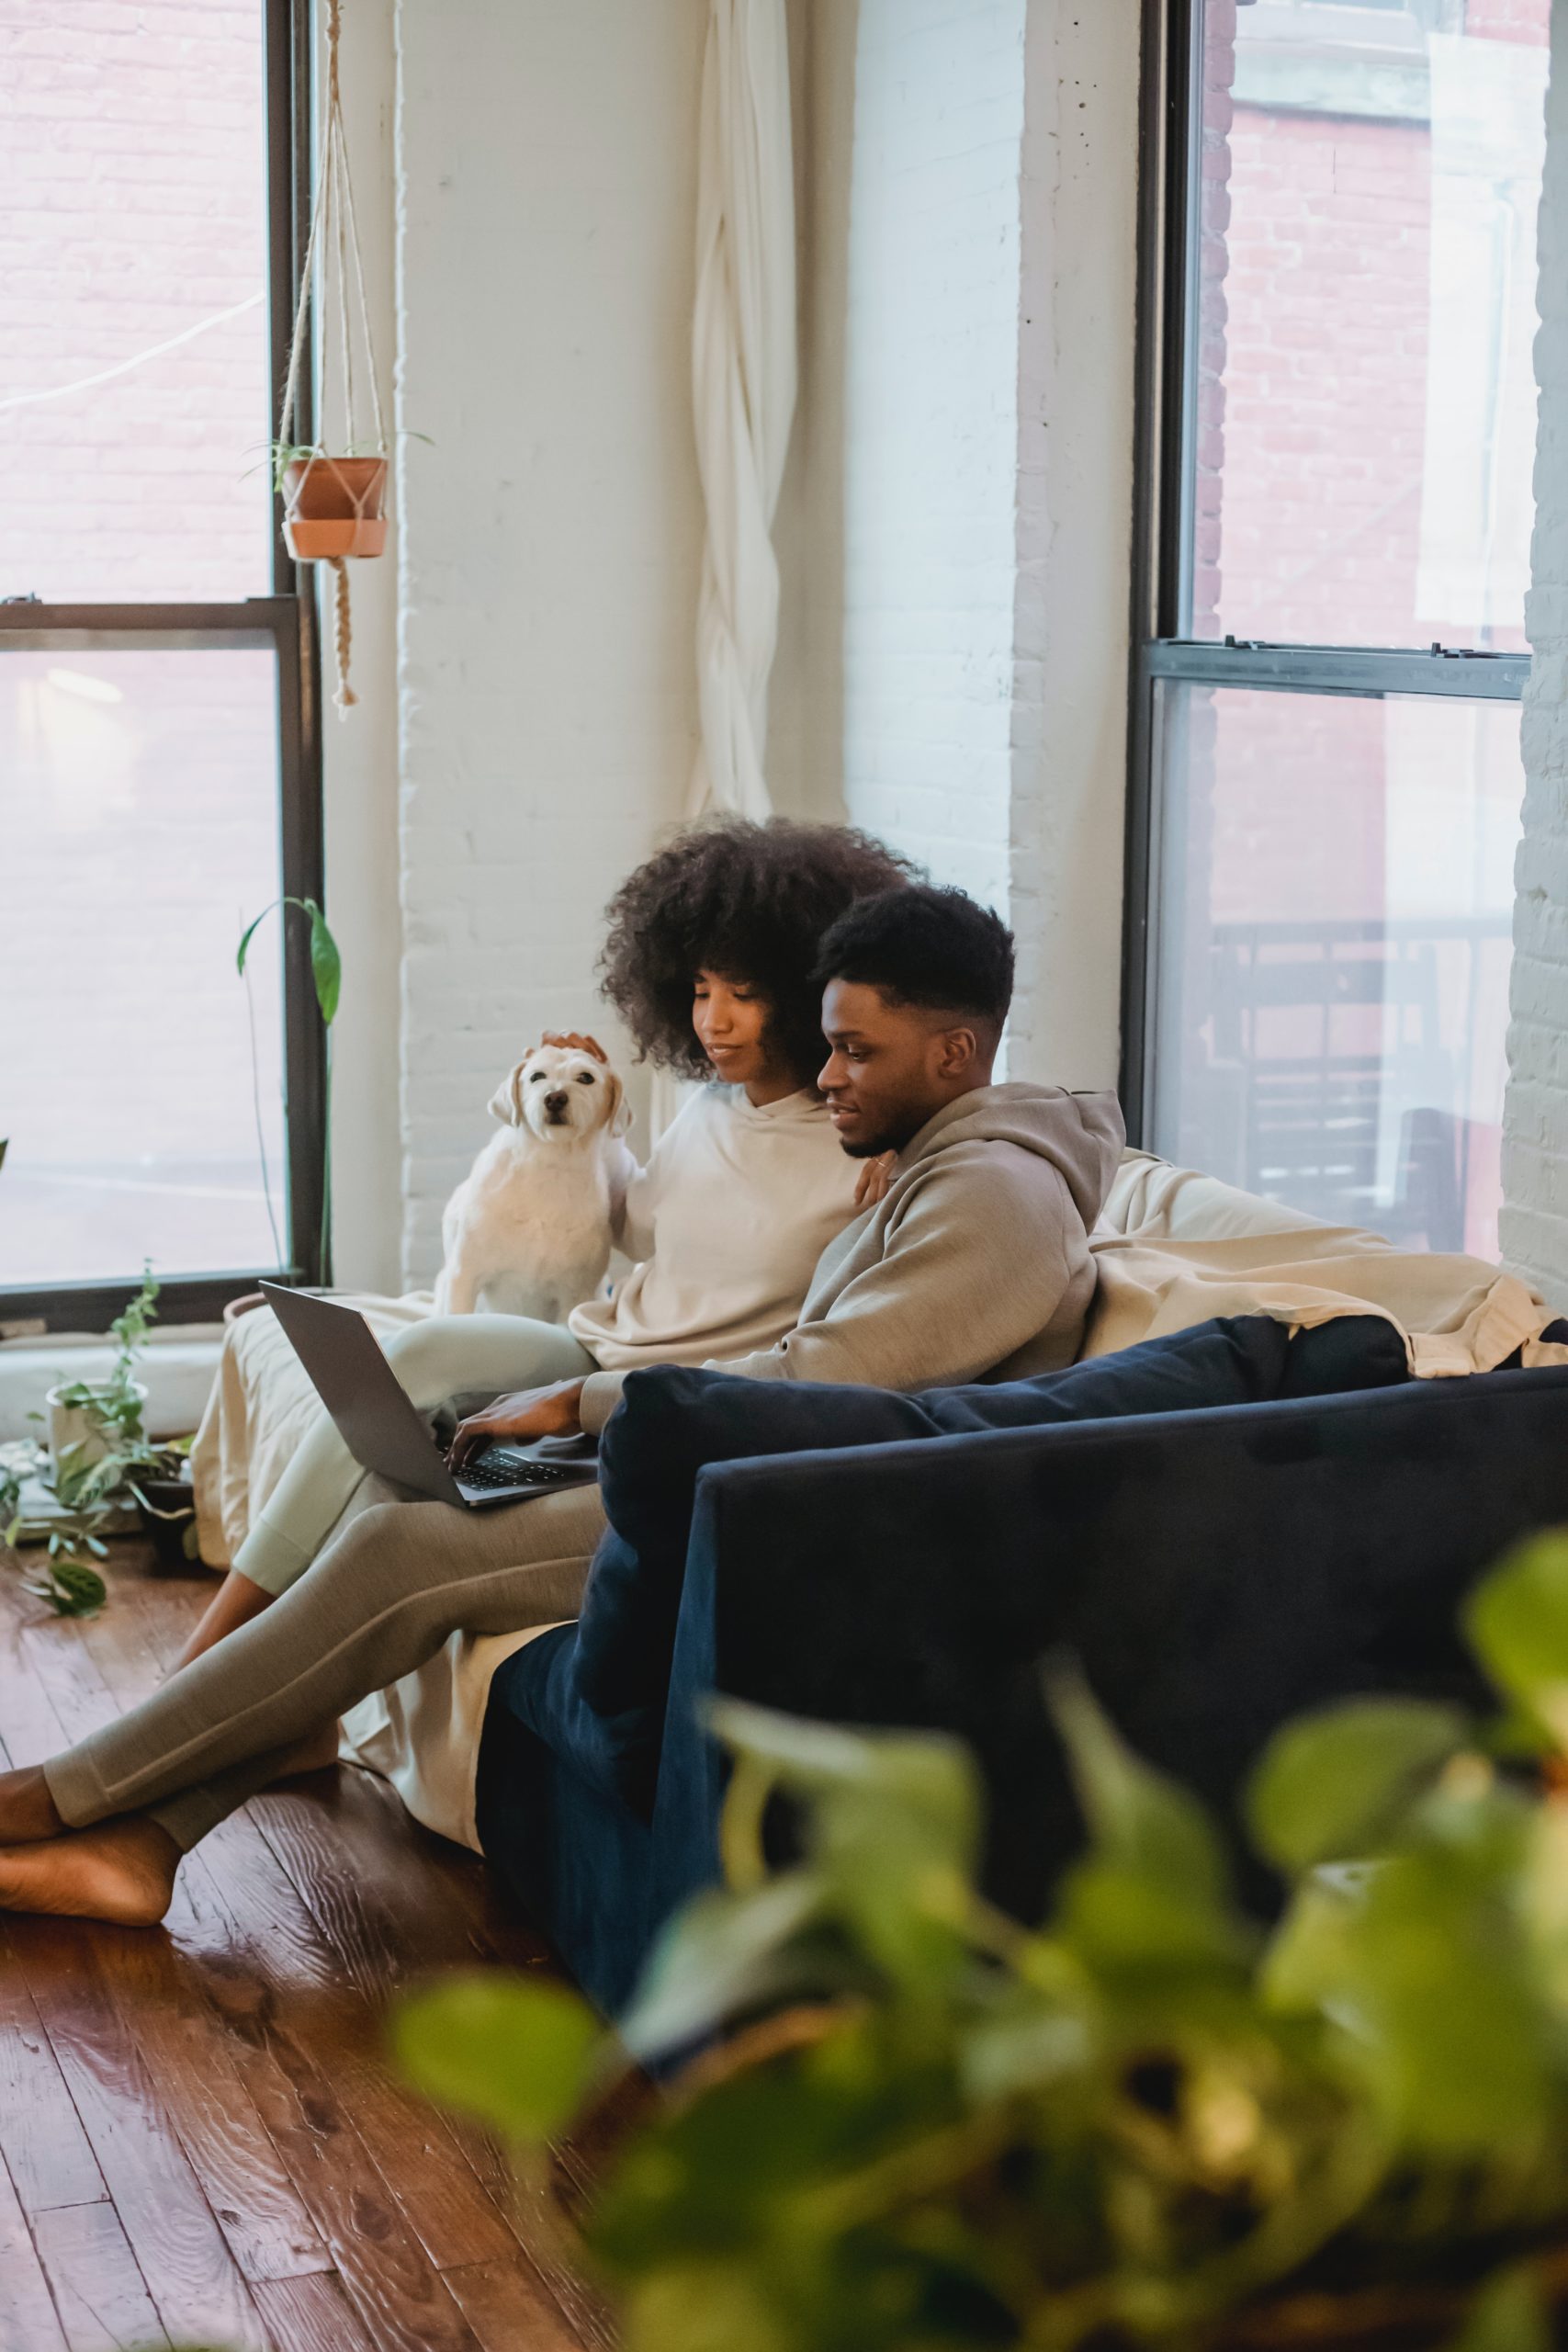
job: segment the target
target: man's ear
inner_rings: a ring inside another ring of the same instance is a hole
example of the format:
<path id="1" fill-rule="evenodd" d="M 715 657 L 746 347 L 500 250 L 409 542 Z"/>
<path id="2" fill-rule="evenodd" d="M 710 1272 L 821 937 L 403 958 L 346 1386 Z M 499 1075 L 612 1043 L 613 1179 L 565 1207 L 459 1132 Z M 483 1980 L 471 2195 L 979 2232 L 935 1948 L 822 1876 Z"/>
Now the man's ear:
<path id="1" fill-rule="evenodd" d="M 507 1079 L 492 1096 L 487 1107 L 490 1114 L 503 1124 L 521 1125 L 523 1122 L 521 1091 L 523 1071 L 527 1068 L 525 1061 L 513 1067 Z"/>
<path id="2" fill-rule="evenodd" d="M 608 1124 L 608 1132 L 615 1138 L 624 1137 L 629 1131 L 633 1124 L 632 1109 L 626 1098 L 624 1084 L 619 1076 L 612 1070 L 607 1070 L 604 1082 L 611 1093 L 611 1113 Z"/>
<path id="3" fill-rule="evenodd" d="M 979 1042 L 974 1030 L 966 1026 L 958 1026 L 941 1032 L 938 1074 L 945 1080 L 962 1078 L 972 1069 L 979 1057 Z"/>

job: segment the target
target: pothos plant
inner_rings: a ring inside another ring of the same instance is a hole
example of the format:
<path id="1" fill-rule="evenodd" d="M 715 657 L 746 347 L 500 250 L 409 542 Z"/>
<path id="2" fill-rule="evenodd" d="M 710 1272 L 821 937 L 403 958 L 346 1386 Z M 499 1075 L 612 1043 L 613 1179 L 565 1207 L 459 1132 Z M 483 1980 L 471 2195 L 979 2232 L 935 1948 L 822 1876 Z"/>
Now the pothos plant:
<path id="1" fill-rule="evenodd" d="M 314 990 L 325 1040 L 320 1271 L 322 1281 L 330 1280 L 332 1029 L 338 1007 L 342 983 L 342 955 L 321 906 L 314 899 L 286 896 L 274 901 L 247 925 L 237 945 L 236 969 L 244 980 L 251 942 L 260 925 L 275 909 L 281 910 L 285 922 L 291 910 L 302 914 L 309 923 L 310 955 Z M 260 1105 L 259 1075 L 253 1012 L 251 1032 L 254 1091 L 258 1147 L 269 1222 L 279 1263 L 284 1258 L 274 1211 Z"/>
<path id="2" fill-rule="evenodd" d="M 667 1933 L 617 2033 L 562 1985 L 500 1974 L 450 1978 L 402 2006 L 393 2029 L 404 2067 L 431 2096 L 500 2130 L 530 2165 L 639 2059 L 665 2069 L 717 2035 L 623 2147 L 589 2208 L 580 2250 L 618 2302 L 627 2352 L 1109 2352 L 1122 2346 L 1447 2346 L 1471 2352 L 1547 2352 L 1553 2306 L 1568 2295 L 1568 1554 L 1561 1534 L 1514 1555 L 1476 1591 L 1469 1636 L 1509 1710 L 1499 1726 L 1440 1704 L 1368 1697 L 1295 1722 L 1266 1751 L 1246 1799 L 1250 1837 L 1283 1883 L 1281 1916 L 1266 1929 L 1236 1905 L 1224 1840 L 1197 1801 L 1132 1755 L 1070 1672 L 1053 1676 L 1052 1702 L 1081 1792 L 1090 1841 L 1038 1930 L 998 1912 L 976 1888 L 980 1794 L 966 1754 L 939 1738 L 859 1734 L 724 1703 L 714 1717 L 735 1758 L 722 1838 L 727 1885 L 693 1901 Z M 776 1792 L 792 1798 L 805 1825 L 799 1860 L 770 1867 L 760 1829 Z"/>
<path id="3" fill-rule="evenodd" d="M 185 1449 L 179 1444 L 153 1443 L 146 1436 L 137 1365 L 156 1310 L 160 1284 L 148 1269 L 139 1291 L 108 1329 L 117 1351 L 106 1379 L 66 1384 L 53 1393 L 57 1406 L 78 1413 L 88 1435 L 62 1448 L 51 1476 L 39 1466 L 36 1474 L 61 1508 L 47 1518 L 29 1524 L 21 1507 L 22 1485 L 32 1465 L 0 1466 L 0 1531 L 8 1548 L 34 1538 L 43 1550 L 43 1565 L 26 1585 L 62 1614 L 87 1614 L 103 1604 L 107 1591 L 96 1564 L 107 1557 L 106 1532 L 122 1510 L 133 1503 L 152 1518 L 184 1521 L 186 1556 L 197 1555 L 194 1510 L 170 1510 L 150 1498 L 151 1483 L 179 1476 Z"/>

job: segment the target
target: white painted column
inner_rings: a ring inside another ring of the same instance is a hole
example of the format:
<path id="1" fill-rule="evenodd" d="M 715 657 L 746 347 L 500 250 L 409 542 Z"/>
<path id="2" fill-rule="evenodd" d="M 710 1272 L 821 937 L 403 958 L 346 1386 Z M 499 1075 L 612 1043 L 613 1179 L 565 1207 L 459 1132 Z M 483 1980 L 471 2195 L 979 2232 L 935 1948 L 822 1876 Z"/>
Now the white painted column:
<path id="1" fill-rule="evenodd" d="M 1517 864 L 1508 1086 L 1505 1110 L 1501 1240 L 1506 1260 L 1558 1306 L 1568 1307 L 1568 5 L 1552 6 L 1547 149 L 1538 246 L 1540 327 L 1535 346 L 1540 401 L 1535 479 L 1536 514 L 1527 625 L 1534 658 L 1521 716 L 1525 781 L 1524 831 Z"/>
<path id="2" fill-rule="evenodd" d="M 1016 535 L 1010 742 L 1010 917 L 1019 942 L 1019 978 L 1010 1037 L 1010 1074 L 1082 1089 L 1114 1086 L 1119 1060 L 1134 393 L 1140 10 L 1137 0 L 1030 0 L 1021 168 Z"/>
<path id="3" fill-rule="evenodd" d="M 404 1278 L 428 1283 L 439 1261 L 439 1210 L 491 1128 L 484 1107 L 499 1076 L 550 1025 L 577 1026 L 601 1018 L 594 969 L 605 899 L 681 808 L 697 741 L 691 645 L 703 526 L 689 406 L 696 133 L 705 1 L 531 0 L 453 11 L 400 0 L 399 202 L 400 424 L 434 441 L 403 443 L 400 693 L 402 978 L 400 1088 Z"/>

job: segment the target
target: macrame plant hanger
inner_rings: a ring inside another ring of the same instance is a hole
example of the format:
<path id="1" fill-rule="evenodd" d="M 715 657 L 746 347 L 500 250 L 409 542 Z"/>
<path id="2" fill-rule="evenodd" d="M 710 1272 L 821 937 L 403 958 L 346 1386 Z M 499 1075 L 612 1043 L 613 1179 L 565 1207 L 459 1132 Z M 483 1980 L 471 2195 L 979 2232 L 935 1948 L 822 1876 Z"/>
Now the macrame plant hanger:
<path id="1" fill-rule="evenodd" d="M 356 699 L 350 684 L 351 614 L 345 559 L 378 557 L 384 550 L 387 528 L 385 510 L 389 455 L 360 253 L 340 92 L 339 62 L 341 0 L 329 0 L 326 85 L 314 198 L 277 435 L 286 540 L 296 561 L 328 561 L 334 574 L 335 706 L 343 718 Z M 344 455 L 333 455 L 321 439 L 295 454 L 289 441 L 316 268 L 322 272 L 323 294 L 320 305 L 320 381 L 324 393 L 329 376 L 329 323 L 340 347 Z M 368 384 L 375 456 L 355 455 L 357 406 L 351 320 L 351 277 Z M 336 321 L 324 281 L 335 261 Z"/>

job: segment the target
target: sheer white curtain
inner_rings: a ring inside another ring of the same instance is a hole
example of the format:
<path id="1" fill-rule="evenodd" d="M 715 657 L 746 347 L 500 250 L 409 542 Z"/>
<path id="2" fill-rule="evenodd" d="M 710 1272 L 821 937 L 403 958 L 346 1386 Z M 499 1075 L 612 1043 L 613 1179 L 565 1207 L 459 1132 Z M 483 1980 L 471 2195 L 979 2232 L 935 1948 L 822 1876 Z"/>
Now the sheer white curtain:
<path id="1" fill-rule="evenodd" d="M 788 54 L 784 0 L 713 0 L 705 48 L 701 104 L 693 369 L 695 438 L 707 527 L 696 631 L 701 740 L 687 805 L 691 817 L 713 808 L 761 818 L 771 808 L 764 772 L 768 684 L 777 634 L 779 580 L 771 535 L 795 400 L 796 350 L 794 187 Z"/>
<path id="2" fill-rule="evenodd" d="M 761 820 L 772 809 L 764 772 L 769 678 L 777 638 L 779 579 L 771 535 L 796 395 L 796 344 L 794 186 L 788 54 L 784 0 L 712 0 L 704 63 L 700 114 L 693 382 L 695 443 L 707 521 L 695 642 L 701 735 L 686 804 L 689 818 L 717 810 Z M 656 1139 L 676 1115 L 685 1090 L 660 1072 L 653 1087 L 652 1130 Z"/>

